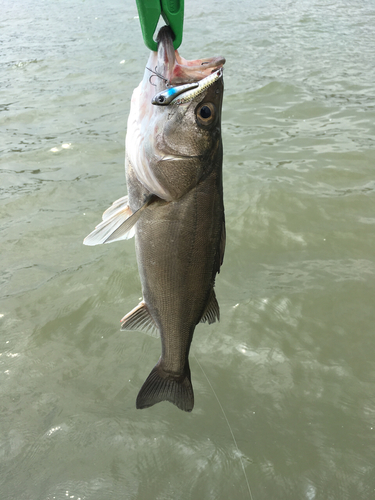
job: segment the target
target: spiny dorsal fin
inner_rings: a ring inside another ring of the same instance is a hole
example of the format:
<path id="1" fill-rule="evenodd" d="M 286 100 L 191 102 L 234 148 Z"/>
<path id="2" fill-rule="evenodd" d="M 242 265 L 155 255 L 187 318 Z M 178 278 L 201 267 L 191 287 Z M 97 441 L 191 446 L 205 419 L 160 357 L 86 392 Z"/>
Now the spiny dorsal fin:
<path id="1" fill-rule="evenodd" d="M 216 297 L 214 289 L 212 288 L 211 290 L 209 299 L 206 307 L 203 313 L 202 317 L 200 321 L 202 323 L 207 322 L 210 324 L 214 323 L 216 320 L 220 321 L 220 311 L 218 303 Z"/>
<path id="2" fill-rule="evenodd" d="M 220 247 L 220 266 L 222 265 L 224 258 L 225 249 L 226 243 L 226 232 L 225 219 L 223 219 L 222 230 L 221 234 Z M 220 269 L 217 271 L 220 272 Z"/>
<path id="3" fill-rule="evenodd" d="M 153 336 L 159 337 L 159 330 L 157 326 L 149 312 L 145 302 L 142 301 L 131 311 L 122 318 L 121 323 L 121 330 L 136 330 L 145 332 L 150 334 Z"/>
<path id="4" fill-rule="evenodd" d="M 225 248 L 226 244 L 226 233 L 225 218 L 223 217 L 221 232 L 220 240 L 218 244 L 218 246 L 216 250 L 215 261 L 213 269 L 213 273 L 212 278 L 214 280 L 217 273 L 220 273 L 220 269 L 224 259 Z"/>

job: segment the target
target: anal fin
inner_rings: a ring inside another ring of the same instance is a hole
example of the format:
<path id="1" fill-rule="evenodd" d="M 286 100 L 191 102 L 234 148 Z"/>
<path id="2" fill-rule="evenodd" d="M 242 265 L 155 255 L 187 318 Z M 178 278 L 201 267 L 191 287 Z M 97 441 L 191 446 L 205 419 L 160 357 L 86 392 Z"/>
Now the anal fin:
<path id="1" fill-rule="evenodd" d="M 142 301 L 132 310 L 121 319 L 121 330 L 136 330 L 151 334 L 152 336 L 159 337 L 159 330 L 157 326 L 149 312 L 146 304 Z"/>

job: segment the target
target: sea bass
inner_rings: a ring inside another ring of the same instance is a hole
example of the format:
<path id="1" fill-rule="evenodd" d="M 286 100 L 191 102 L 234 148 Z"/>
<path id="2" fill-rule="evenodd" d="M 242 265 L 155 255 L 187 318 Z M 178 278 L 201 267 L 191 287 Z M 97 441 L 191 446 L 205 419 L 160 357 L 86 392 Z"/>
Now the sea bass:
<path id="1" fill-rule="evenodd" d="M 196 325 L 200 322 L 214 323 L 219 317 L 219 309 L 214 290 L 215 279 L 223 260 L 225 244 L 225 229 L 222 178 L 221 112 L 223 95 L 223 57 L 186 61 L 173 48 L 173 34 L 167 26 L 158 33 L 158 52 L 151 52 L 142 82 L 133 92 L 126 136 L 126 174 L 128 195 L 116 201 L 103 215 L 103 220 L 83 242 L 89 246 L 129 238 L 135 234 L 136 254 L 144 299 L 121 320 L 121 330 L 155 331 L 160 333 L 162 349 L 160 358 L 141 388 L 136 401 L 136 408 L 146 408 L 162 401 L 170 401 L 182 410 L 191 411 L 195 405 L 189 365 L 189 351 Z"/>

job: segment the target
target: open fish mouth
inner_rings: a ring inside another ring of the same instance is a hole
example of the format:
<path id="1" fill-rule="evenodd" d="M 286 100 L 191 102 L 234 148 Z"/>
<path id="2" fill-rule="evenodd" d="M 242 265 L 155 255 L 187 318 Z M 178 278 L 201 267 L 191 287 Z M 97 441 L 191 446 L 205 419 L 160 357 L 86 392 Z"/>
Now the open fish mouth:
<path id="1" fill-rule="evenodd" d="M 145 68 L 152 74 L 149 79 L 150 83 L 155 86 L 155 94 L 151 100 L 152 104 L 158 106 L 179 105 L 190 101 L 200 94 L 222 77 L 225 58 L 221 56 L 194 60 L 185 60 L 173 47 L 173 33 L 169 27 L 165 26 L 159 31 L 158 38 L 158 53 L 154 52 L 155 70 L 148 66 Z M 158 77 L 157 86 L 152 81 L 153 77 Z"/>
<path id="2" fill-rule="evenodd" d="M 178 50 L 174 50 L 173 43 L 173 33 L 169 26 L 165 26 L 158 32 L 158 56 L 157 60 L 158 70 L 167 83 L 167 87 L 173 87 L 177 85 L 181 85 L 198 82 L 220 69 L 225 63 L 225 57 L 219 56 L 194 60 L 187 60 L 180 55 Z"/>
<path id="3" fill-rule="evenodd" d="M 153 97 L 152 104 L 156 105 L 165 106 L 171 104 L 181 104 L 190 101 L 203 92 L 220 78 L 223 76 L 223 69 L 221 66 L 220 68 L 198 82 L 190 83 L 176 87 L 172 87 L 160 92 Z"/>

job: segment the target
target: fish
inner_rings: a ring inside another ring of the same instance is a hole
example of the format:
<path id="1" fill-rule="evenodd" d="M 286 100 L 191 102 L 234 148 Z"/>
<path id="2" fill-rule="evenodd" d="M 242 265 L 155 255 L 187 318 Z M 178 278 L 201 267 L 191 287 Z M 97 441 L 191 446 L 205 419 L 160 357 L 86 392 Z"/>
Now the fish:
<path id="1" fill-rule="evenodd" d="M 201 322 L 213 323 L 219 320 L 220 312 L 214 289 L 216 276 L 223 262 L 226 241 L 222 173 L 223 151 L 221 132 L 221 116 L 224 87 L 223 80 L 224 57 L 220 56 L 190 61 L 183 58 L 173 47 L 173 32 L 166 26 L 161 28 L 157 36 L 158 50 L 150 54 L 142 81 L 133 92 L 127 126 L 125 167 L 128 194 L 116 201 L 104 212 L 102 222 L 84 239 L 84 244 L 93 245 L 129 239 L 135 235 L 135 248 L 143 296 L 141 302 L 121 319 L 121 330 L 138 330 L 161 336 L 161 356 L 142 386 L 136 399 L 136 408 L 141 409 L 150 407 L 162 401 L 171 402 L 183 411 L 191 412 L 194 406 L 194 394 L 189 363 L 189 353 L 196 325 Z M 163 94 L 163 100 L 154 98 Z"/>

